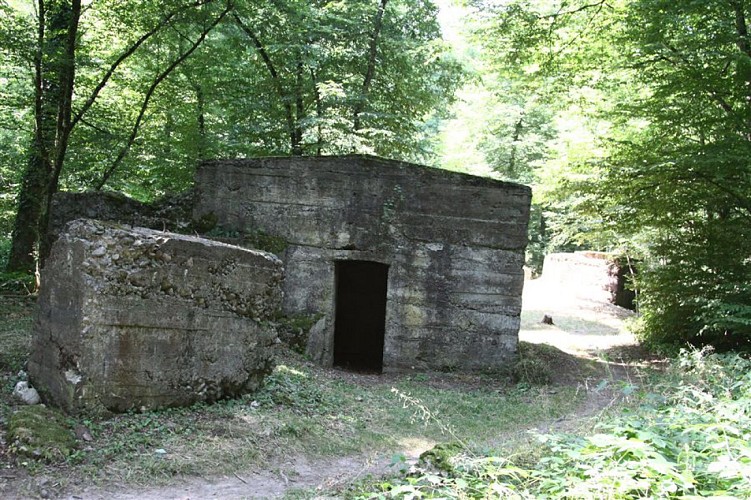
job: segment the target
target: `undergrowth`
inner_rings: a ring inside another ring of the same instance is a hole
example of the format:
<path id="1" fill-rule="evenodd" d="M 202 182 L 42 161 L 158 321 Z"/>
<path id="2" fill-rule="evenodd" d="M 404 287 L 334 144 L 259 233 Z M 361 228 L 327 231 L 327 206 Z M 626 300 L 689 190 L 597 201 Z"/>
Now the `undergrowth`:
<path id="1" fill-rule="evenodd" d="M 0 469 L 24 469 L 28 474 L 49 476 L 62 486 L 113 481 L 141 484 L 165 483 L 178 474 L 205 476 L 230 473 L 254 467 L 283 467 L 290 456 L 327 457 L 367 453 L 388 456 L 414 446 L 428 447 L 449 438 L 465 447 L 480 447 L 504 433 L 510 433 L 569 414 L 584 397 L 573 387 L 550 387 L 510 383 L 507 374 L 417 373 L 370 375 L 321 368 L 291 350 L 280 349 L 278 365 L 259 391 L 237 399 L 144 413 L 132 412 L 108 418 L 68 417 L 61 423 L 76 435 L 75 444 L 56 447 L 44 446 L 45 440 L 8 439 L 8 424 L 21 407 L 10 395 L 29 356 L 32 301 L 23 296 L 0 296 L 0 434 L 9 444 L 18 442 L 14 449 L 0 447 Z M 426 425 L 409 401 L 418 401 L 441 417 L 444 427 Z M 22 445 L 31 453 L 20 454 Z"/>
<path id="2" fill-rule="evenodd" d="M 443 469 L 419 468 L 396 479 L 363 485 L 346 496 L 357 498 L 562 498 L 681 498 L 700 497 L 751 498 L 751 362 L 740 355 L 719 355 L 706 350 L 683 352 L 667 373 L 658 375 L 650 391 L 641 395 L 641 406 L 634 408 L 625 407 L 620 415 L 601 421 L 592 435 L 560 434 L 534 434 L 538 447 L 509 457 L 494 452 L 475 457 L 467 448 L 452 459 L 452 467 Z"/>

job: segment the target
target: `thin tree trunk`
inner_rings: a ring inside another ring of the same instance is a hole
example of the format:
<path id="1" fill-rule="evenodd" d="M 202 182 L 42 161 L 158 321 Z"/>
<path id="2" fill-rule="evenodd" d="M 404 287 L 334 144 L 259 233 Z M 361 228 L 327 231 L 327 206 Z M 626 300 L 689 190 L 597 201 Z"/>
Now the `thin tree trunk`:
<path id="1" fill-rule="evenodd" d="M 361 115 L 365 107 L 370 89 L 375 73 L 377 58 L 377 49 L 379 40 L 383 25 L 383 19 L 388 0 L 381 0 L 375 19 L 369 47 L 369 53 L 366 71 L 364 78 L 360 96 L 355 105 L 353 112 L 353 128 L 356 133 L 361 127 Z"/>
<path id="2" fill-rule="evenodd" d="M 295 142 L 293 145 L 293 155 L 297 155 L 299 156 L 303 154 L 302 141 L 303 143 L 303 133 L 302 122 L 305 117 L 305 109 L 302 90 L 303 88 L 303 75 L 304 69 L 302 61 L 298 60 L 296 67 L 295 103 L 296 104 L 295 127 Z"/>
<path id="3" fill-rule="evenodd" d="M 302 151 L 297 137 L 297 133 L 293 108 L 288 95 L 284 90 L 280 76 L 277 70 L 263 44 L 253 31 L 242 20 L 236 13 L 232 13 L 236 23 L 240 28 L 252 41 L 263 61 L 272 79 L 277 95 L 284 106 L 287 132 L 290 140 L 291 155 L 301 155 Z"/>
<path id="4" fill-rule="evenodd" d="M 515 125 L 514 130 L 512 137 L 512 141 L 507 174 L 513 179 L 516 177 L 516 164 L 518 148 L 518 142 L 520 139 L 523 128 L 523 118 L 523 114 L 519 119 Z"/>
<path id="5" fill-rule="evenodd" d="M 310 68 L 310 72 L 315 102 L 316 116 L 316 131 L 317 135 L 316 144 L 316 156 L 321 156 L 323 147 L 322 127 L 323 113 L 323 105 L 318 85 L 317 76 L 314 69 Z"/>
<path id="6" fill-rule="evenodd" d="M 751 43 L 749 40 L 749 35 L 745 12 L 744 0 L 737 0 L 734 4 L 736 31 L 738 36 L 737 45 L 740 50 L 745 54 L 751 57 Z"/>
<path id="7" fill-rule="evenodd" d="M 64 166 L 69 138 L 72 130 L 94 103 L 99 94 L 120 64 L 131 56 L 149 38 L 170 24 L 177 14 L 184 10 L 210 3 L 215 0 L 198 0 L 165 15 L 154 28 L 146 33 L 120 55 L 111 66 L 75 116 L 72 110 L 72 97 L 75 84 L 75 55 L 79 21 L 81 13 L 81 0 L 37 0 L 38 22 L 37 37 L 37 50 L 34 61 L 35 77 L 35 132 L 19 195 L 18 209 L 14 224 L 11 252 L 7 267 L 8 271 L 31 271 L 35 268 L 34 247 L 39 242 L 41 259 L 46 255 L 48 244 L 44 241 L 49 221 L 49 211 L 52 197 L 58 188 L 59 178 Z"/>
<path id="8" fill-rule="evenodd" d="M 202 86 L 199 84 L 194 84 L 194 89 L 196 94 L 197 106 L 198 143 L 197 150 L 197 155 L 199 160 L 202 161 L 206 159 L 206 147 L 207 143 L 205 119 L 205 98 Z"/>
<path id="9" fill-rule="evenodd" d="M 745 13 L 745 9 L 744 0 L 737 0 L 734 4 L 735 17 L 736 33 L 738 38 L 736 43 L 739 50 L 744 53 L 747 57 L 751 57 L 751 41 L 749 38 L 749 34 L 747 21 Z M 745 134 L 746 140 L 751 141 L 751 120 L 747 120 L 746 125 L 747 129 Z M 749 75 L 746 80 L 747 88 L 751 85 L 751 75 Z M 749 91 L 749 97 L 751 97 L 751 88 Z"/>
<path id="10" fill-rule="evenodd" d="M 67 147 L 71 126 L 71 106 L 75 68 L 75 54 L 78 24 L 81 12 L 81 1 L 45 3 L 45 0 L 38 0 L 38 13 L 37 52 L 35 56 L 35 132 L 19 196 L 18 210 L 14 224 L 11 251 L 7 267 L 8 271 L 33 271 L 35 266 L 34 245 L 39 242 L 39 256 L 42 261 L 49 248 L 45 242 L 52 194 L 56 191 Z"/>

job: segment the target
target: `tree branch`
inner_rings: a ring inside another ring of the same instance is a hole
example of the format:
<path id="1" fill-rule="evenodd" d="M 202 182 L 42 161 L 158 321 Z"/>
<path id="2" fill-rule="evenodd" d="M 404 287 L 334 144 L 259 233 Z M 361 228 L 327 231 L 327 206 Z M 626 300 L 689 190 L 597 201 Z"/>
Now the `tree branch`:
<path id="1" fill-rule="evenodd" d="M 250 27 L 245 24 L 236 12 L 233 12 L 233 18 L 240 29 L 250 38 L 262 59 L 272 79 L 273 84 L 278 96 L 284 107 L 288 134 L 290 139 L 291 149 L 293 154 L 302 154 L 298 151 L 299 145 L 296 131 L 292 105 L 289 101 L 288 97 L 285 92 L 278 72 L 263 44 Z"/>
<path id="2" fill-rule="evenodd" d="M 355 132 L 359 130 L 361 125 L 360 120 L 360 116 L 364 109 L 367 98 L 373 78 L 374 78 L 378 43 L 383 24 L 383 19 L 388 0 L 381 0 L 374 22 L 373 32 L 370 40 L 368 61 L 365 75 L 361 91 L 360 98 L 355 105 L 353 112 L 353 129 Z"/>
<path id="3" fill-rule="evenodd" d="M 602 0 L 590 4 L 586 4 L 582 6 L 568 11 L 564 11 L 560 10 L 553 14 L 549 14 L 538 16 L 539 19 L 555 19 L 585 11 L 590 9 L 597 8 L 599 12 L 603 7 L 607 7 L 612 8 L 607 2 L 607 0 Z"/>
<path id="4" fill-rule="evenodd" d="M 186 5 L 166 14 L 152 29 L 145 33 L 129 47 L 113 62 L 92 93 L 79 111 L 76 113 L 71 125 L 71 129 L 75 126 L 94 103 L 100 92 L 106 85 L 113 74 L 120 65 L 127 59 L 147 40 L 166 26 L 169 25 L 176 15 L 186 10 L 213 2 L 215 0 L 198 0 L 190 4 Z"/>
<path id="5" fill-rule="evenodd" d="M 105 171 L 95 189 L 100 190 L 108 181 L 111 176 L 120 165 L 132 146 L 138 133 L 141 124 L 150 100 L 159 84 L 176 68 L 186 59 L 202 44 L 206 37 L 224 18 L 233 8 L 232 2 L 228 2 L 227 6 L 221 13 L 201 34 L 191 47 L 176 59 L 161 73 L 157 77 L 149 88 L 146 94 L 135 123 L 125 145 L 120 152 L 110 167 Z"/>
<path id="6" fill-rule="evenodd" d="M 115 134 L 106 129 L 95 124 L 83 118 L 79 120 L 82 125 L 90 128 L 95 131 L 107 136 L 111 137 L 115 137 Z"/>

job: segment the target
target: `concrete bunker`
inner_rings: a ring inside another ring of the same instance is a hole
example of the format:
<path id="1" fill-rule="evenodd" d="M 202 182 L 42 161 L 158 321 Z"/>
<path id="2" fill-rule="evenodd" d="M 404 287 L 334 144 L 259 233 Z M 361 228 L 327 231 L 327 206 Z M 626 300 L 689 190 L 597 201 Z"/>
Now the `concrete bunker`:
<path id="1" fill-rule="evenodd" d="M 605 252 L 583 251 L 579 251 L 572 253 L 557 253 L 549 254 L 545 257 L 542 278 L 563 285 L 573 282 L 577 283 L 578 295 L 608 302 L 630 310 L 636 310 L 636 295 L 632 287 L 634 276 L 637 272 L 636 263 L 614 254 Z"/>
<path id="2" fill-rule="evenodd" d="M 283 251 L 276 252 L 285 264 L 282 312 L 288 315 L 307 315 L 318 318 L 310 333 L 306 352 L 323 366 L 340 366 L 373 371 L 416 369 L 494 369 L 516 358 L 525 248 L 531 191 L 526 186 L 361 155 L 339 157 L 303 157 L 208 161 L 197 169 L 194 220 L 216 222 L 215 233 L 262 235 L 285 242 Z"/>
<path id="3" fill-rule="evenodd" d="M 383 366 L 383 355 L 386 321 L 386 309 L 389 265 L 368 261 L 336 261 L 335 266 L 336 295 L 335 300 L 334 366 L 355 370 L 382 372 Z"/>
<path id="4" fill-rule="evenodd" d="M 48 401 L 71 413 L 97 413 L 104 410 L 116 412 L 188 405 L 199 401 L 210 402 L 254 391 L 272 369 L 276 332 L 268 326 L 281 306 L 282 261 L 270 254 L 189 236 L 84 219 L 71 221 L 56 241 L 43 271 L 38 310 L 35 320 L 32 353 L 28 366 L 30 378 Z"/>

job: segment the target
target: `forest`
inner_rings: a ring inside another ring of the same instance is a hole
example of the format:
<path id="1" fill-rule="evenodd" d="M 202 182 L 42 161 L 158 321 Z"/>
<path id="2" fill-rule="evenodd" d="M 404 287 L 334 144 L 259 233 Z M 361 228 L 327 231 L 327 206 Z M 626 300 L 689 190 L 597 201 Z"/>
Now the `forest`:
<path id="1" fill-rule="evenodd" d="M 749 6 L 742 0 L 685 1 L 653 0 L 502 0 L 441 2 L 442 14 L 435 2 L 396 0 L 226 2 L 217 0 L 61 1 L 1 0 L 0 43 L 0 264 L 9 273 L 34 271 L 52 195 L 59 190 L 114 190 L 145 201 L 188 188 L 196 164 L 205 158 L 366 153 L 530 184 L 535 194 L 527 263 L 538 272 L 546 252 L 582 249 L 608 250 L 640 263 L 633 281 L 642 318 L 637 328 L 643 340 L 654 345 L 720 343 L 731 349 L 745 345 L 751 330 L 748 235 L 751 219 L 749 152 L 751 136 L 751 40 L 748 33 Z"/>
<path id="2" fill-rule="evenodd" d="M 603 379 L 596 387 L 550 386 L 550 366 L 563 367 L 561 355 L 520 342 L 522 375 L 502 375 L 420 374 L 382 381 L 331 373 L 297 356 L 279 365 L 258 394 L 214 405 L 75 422 L 60 416 L 61 425 L 93 433 L 79 449 L 67 430 L 65 447 L 42 449 L 30 466 L 19 442 L 0 438 L 0 465 L 14 474 L 21 469 L 59 475 L 113 475 L 122 479 L 221 474 L 253 466 L 288 450 L 321 458 L 397 447 L 395 436 L 422 435 L 433 441 L 451 439 L 455 461 L 438 458 L 438 469 L 407 470 L 404 456 L 394 455 L 391 466 L 405 468 L 391 480 L 367 479 L 334 492 L 346 498 L 695 498 L 701 496 L 747 498 L 751 493 L 751 363 L 747 357 L 751 334 L 751 1 L 737 0 L 0 0 L 0 296 L 8 296 L 0 312 L 0 385 L 13 387 L 27 356 L 32 302 L 18 293 L 32 294 L 45 257 L 52 196 L 61 191 L 111 190 L 148 203 L 190 189 L 196 167 L 205 159 L 273 156 L 373 155 L 529 185 L 533 193 L 526 266 L 537 275 L 547 253 L 590 250 L 611 252 L 639 270 L 630 277 L 638 312 L 628 326 L 646 350 L 667 365 L 631 380 L 642 366 L 603 375 L 613 360 L 576 361 L 578 381 L 590 367 Z M 608 395 L 602 420 L 579 434 L 539 433 L 512 451 L 490 446 L 500 430 L 546 420 L 560 423 L 585 397 Z M 0 429 L 22 412 L 7 394 L 0 397 Z M 604 413 L 618 400 L 626 409 L 616 416 Z"/>

